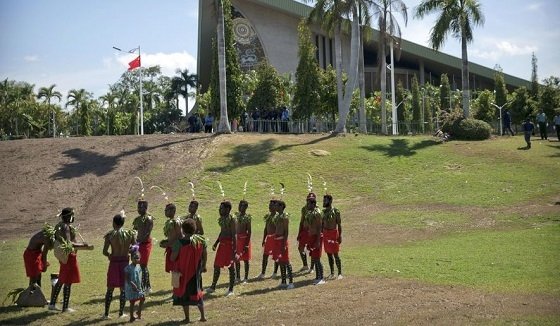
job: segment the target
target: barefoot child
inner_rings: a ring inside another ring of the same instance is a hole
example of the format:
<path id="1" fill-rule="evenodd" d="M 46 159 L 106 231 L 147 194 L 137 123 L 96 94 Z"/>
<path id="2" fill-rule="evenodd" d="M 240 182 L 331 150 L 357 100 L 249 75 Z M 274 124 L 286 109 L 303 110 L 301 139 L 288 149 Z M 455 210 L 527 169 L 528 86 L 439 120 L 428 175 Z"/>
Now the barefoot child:
<path id="1" fill-rule="evenodd" d="M 142 288 L 141 273 L 141 267 L 139 266 L 140 260 L 140 254 L 135 246 L 131 250 L 131 262 L 125 269 L 125 297 L 130 303 L 130 323 L 137 319 L 141 319 L 142 307 L 145 300 L 144 293 Z M 139 304 L 136 317 L 134 315 L 134 309 L 136 301 L 139 301 Z"/>

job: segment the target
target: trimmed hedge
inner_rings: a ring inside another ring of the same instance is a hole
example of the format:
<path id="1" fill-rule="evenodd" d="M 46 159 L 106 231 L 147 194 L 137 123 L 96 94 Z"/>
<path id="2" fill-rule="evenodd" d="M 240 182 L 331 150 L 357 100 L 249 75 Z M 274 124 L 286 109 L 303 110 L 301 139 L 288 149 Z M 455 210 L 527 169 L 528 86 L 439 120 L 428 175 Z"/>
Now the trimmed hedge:
<path id="1" fill-rule="evenodd" d="M 451 126 L 450 134 L 451 134 L 453 138 L 461 140 L 485 140 L 490 138 L 492 128 L 487 122 L 480 120 L 470 118 L 464 119 L 456 119 Z"/>

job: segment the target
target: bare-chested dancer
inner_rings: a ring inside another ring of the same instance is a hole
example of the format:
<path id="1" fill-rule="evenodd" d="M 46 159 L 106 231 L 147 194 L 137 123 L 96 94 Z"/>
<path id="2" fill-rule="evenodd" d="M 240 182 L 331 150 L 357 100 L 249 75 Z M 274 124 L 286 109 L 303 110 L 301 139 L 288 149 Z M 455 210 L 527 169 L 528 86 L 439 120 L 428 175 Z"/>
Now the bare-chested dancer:
<path id="1" fill-rule="evenodd" d="M 314 284 L 324 284 L 325 282 L 323 276 L 323 266 L 320 259 L 322 254 L 322 219 L 321 210 L 316 205 L 316 196 L 311 192 L 308 196 L 307 201 L 308 210 L 305 216 L 305 221 L 309 226 L 309 242 L 308 242 L 311 258 L 315 268 L 316 276 Z"/>
<path id="2" fill-rule="evenodd" d="M 69 307 L 69 302 L 71 290 L 71 285 L 75 283 L 80 283 L 80 273 L 77 260 L 76 249 L 89 247 L 87 243 L 80 243 L 76 242 L 76 228 L 72 225 L 74 221 L 74 209 L 69 207 L 63 209 L 60 215 L 62 221 L 55 226 L 55 239 L 69 249 L 68 258 L 66 263 L 60 262 L 59 278 L 53 289 L 49 306 L 49 310 L 60 310 L 54 305 L 63 286 L 63 305 L 62 312 L 72 312 L 75 310 Z"/>
<path id="3" fill-rule="evenodd" d="M 198 201 L 194 200 L 193 200 L 189 203 L 188 212 L 188 213 L 183 219 L 189 218 L 193 219 L 196 223 L 196 234 L 202 235 L 204 234 L 204 230 L 202 224 L 202 218 L 197 212 L 199 205 Z"/>
<path id="4" fill-rule="evenodd" d="M 275 230 L 276 226 L 275 224 L 277 215 L 276 208 L 277 210 L 276 200 L 272 199 L 269 203 L 269 212 L 264 217 L 265 222 L 265 226 L 263 232 L 262 246 L 263 248 L 262 267 L 261 274 L 256 277 L 259 279 L 264 279 L 267 266 L 268 262 L 268 257 L 273 254 L 274 242 Z M 274 271 L 271 277 L 275 277 L 277 274 L 278 265 L 276 262 L 274 265 Z"/>
<path id="5" fill-rule="evenodd" d="M 284 212 L 286 205 L 283 200 L 276 201 L 277 209 L 277 215 L 275 227 L 273 258 L 280 265 L 281 275 L 281 281 L 280 288 L 294 289 L 292 267 L 289 260 L 288 235 L 289 225 L 289 215 Z M 286 275 L 290 283 L 286 284 Z"/>
<path id="6" fill-rule="evenodd" d="M 137 209 L 139 216 L 134 219 L 133 224 L 133 229 L 137 231 L 137 240 L 139 244 L 140 262 L 140 266 L 142 270 L 142 287 L 145 291 L 145 293 L 151 293 L 151 287 L 148 266 L 150 256 L 152 248 L 152 241 L 151 234 L 153 227 L 153 217 L 147 213 L 148 206 L 148 202 L 140 198 L 137 205 Z"/>
<path id="7" fill-rule="evenodd" d="M 252 252 L 251 243 L 251 224 L 252 216 L 246 212 L 249 205 L 246 200 L 241 200 L 238 206 L 239 212 L 235 214 L 237 233 L 236 268 L 236 281 L 246 283 L 248 282 L 249 266 L 249 262 L 251 259 Z M 240 278 L 240 262 L 244 261 L 244 268 L 245 272 L 243 281 Z"/>
<path id="8" fill-rule="evenodd" d="M 333 279 L 335 278 L 334 273 L 334 265 L 335 261 L 338 271 L 337 279 L 343 279 L 341 261 L 339 257 L 339 251 L 342 240 L 342 232 L 340 211 L 336 208 L 332 206 L 333 197 L 328 194 L 323 196 L 323 209 L 322 213 L 324 242 L 324 249 L 327 254 L 330 268 L 330 274 L 328 278 Z"/>
<path id="9" fill-rule="evenodd" d="M 235 277 L 235 268 L 234 264 L 236 247 L 236 231 L 235 220 L 231 214 L 232 204 L 228 201 L 224 201 L 220 205 L 219 211 L 220 217 L 218 221 L 220 228 L 220 233 L 212 248 L 215 252 L 217 248 L 214 264 L 214 271 L 212 284 L 210 288 L 206 289 L 207 294 L 214 292 L 220 275 L 220 269 L 227 266 L 229 273 L 229 287 L 226 296 L 229 296 L 234 294 L 233 290 Z"/>
<path id="10" fill-rule="evenodd" d="M 45 224 L 42 230 L 34 234 L 30 239 L 27 247 L 23 255 L 24 263 L 26 271 L 26 274 L 29 278 L 29 285 L 38 284 L 41 288 L 41 273 L 46 272 L 49 265 L 47 258 L 48 251 L 54 247 L 54 227 L 45 223 Z"/>
<path id="11" fill-rule="evenodd" d="M 118 214 L 113 217 L 113 230 L 107 233 L 104 237 L 104 242 L 103 253 L 110 261 L 107 274 L 107 291 L 105 297 L 105 307 L 104 318 L 109 320 L 109 311 L 113 295 L 114 288 L 118 287 L 120 289 L 119 306 L 119 317 L 125 317 L 124 310 L 126 304 L 124 287 L 125 285 L 125 269 L 128 265 L 129 259 L 128 255 L 130 246 L 136 242 L 136 235 L 134 231 L 126 230 L 123 226 L 126 218 L 121 214 Z"/>

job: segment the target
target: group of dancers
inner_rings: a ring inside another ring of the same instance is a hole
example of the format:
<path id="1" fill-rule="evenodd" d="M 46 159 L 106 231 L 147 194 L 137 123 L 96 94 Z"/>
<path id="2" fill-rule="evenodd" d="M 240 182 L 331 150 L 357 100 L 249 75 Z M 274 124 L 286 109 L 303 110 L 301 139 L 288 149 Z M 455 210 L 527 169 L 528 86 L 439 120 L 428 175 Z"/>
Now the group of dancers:
<path id="1" fill-rule="evenodd" d="M 232 203 L 226 200 L 220 202 L 218 223 L 221 230 L 211 248 L 216 252 L 211 286 L 204 290 L 202 286 L 202 273 L 207 272 L 207 241 L 204 237 L 202 219 L 197 212 L 199 203 L 195 200 L 193 191 L 193 199 L 189 202 L 188 215 L 176 218 L 176 205 L 169 202 L 165 207 L 166 220 L 163 229 L 165 238 L 158 245 L 165 249 L 165 271 L 170 273 L 173 290 L 173 305 L 183 306 L 186 323 L 190 321 L 189 306 L 197 306 L 201 315 L 200 321 L 205 321 L 203 294 L 215 292 L 222 268 L 227 268 L 229 273 L 229 284 L 226 296 L 234 295 L 235 283 L 248 283 L 250 263 L 252 257 L 252 215 L 246 212 L 250 204 L 244 199 L 239 202 L 238 211 L 232 214 Z M 113 217 L 113 229 L 104 236 L 103 254 L 108 257 L 107 287 L 103 318 L 110 319 L 109 312 L 115 287 L 120 289 L 119 306 L 119 317 L 128 317 L 124 312 L 126 301 L 130 302 L 129 321 L 134 321 L 142 318 L 142 308 L 146 295 L 151 292 L 150 276 L 148 266 L 152 249 L 152 232 L 155 219 L 148 212 L 148 203 L 143 196 L 137 202 L 138 215 L 133 221 L 131 230 L 125 229 L 125 215 L 123 211 Z M 47 252 L 53 248 L 60 263 L 58 278 L 53 286 L 48 309 L 66 312 L 74 311 L 69 306 L 71 285 L 80 282 L 80 275 L 76 253 L 78 249 L 94 249 L 85 242 L 76 240 L 77 231 L 74 225 L 74 209 L 65 207 L 60 214 L 61 221 L 53 227 L 47 224 L 31 238 L 28 246 L 24 253 L 24 261 L 27 275 L 30 280 L 30 286 L 41 285 L 41 273 L 48 269 Z M 306 204 L 302 207 L 297 238 L 299 252 L 303 265 L 300 272 L 315 272 L 314 285 L 324 284 L 326 279 L 342 279 L 342 268 L 339 253 L 342 236 L 340 211 L 333 206 L 333 196 L 327 193 L 323 197 L 322 209 L 318 207 L 316 195 L 310 190 L 306 198 Z M 271 278 L 275 278 L 279 268 L 281 279 L 279 288 L 294 289 L 294 277 L 289 253 L 288 236 L 290 216 L 285 210 L 286 204 L 281 197 L 270 199 L 269 211 L 264 217 L 265 224 L 261 243 L 263 250 L 261 273 L 255 279 L 264 279 L 270 256 L 274 262 L 274 271 Z M 330 275 L 325 278 L 321 259 L 323 249 L 328 257 Z M 58 296 L 63 288 L 62 310 L 56 306 Z M 244 274 L 241 278 L 241 261 L 244 266 Z M 312 260 L 308 265 L 307 253 Z M 333 271 L 336 263 L 337 275 Z"/>

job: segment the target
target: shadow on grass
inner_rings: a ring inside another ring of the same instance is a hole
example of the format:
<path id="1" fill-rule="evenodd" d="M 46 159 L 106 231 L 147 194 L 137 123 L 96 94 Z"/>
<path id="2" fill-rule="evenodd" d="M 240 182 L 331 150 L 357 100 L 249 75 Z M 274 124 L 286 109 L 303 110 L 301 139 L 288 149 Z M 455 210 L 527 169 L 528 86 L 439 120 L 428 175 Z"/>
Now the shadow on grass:
<path id="1" fill-rule="evenodd" d="M 255 144 L 244 144 L 238 145 L 231 149 L 230 153 L 225 156 L 231 160 L 228 164 L 224 166 L 211 168 L 207 171 L 214 172 L 226 173 L 238 168 L 257 165 L 267 162 L 270 158 L 271 152 L 277 141 L 272 139 L 267 139 Z"/>
<path id="2" fill-rule="evenodd" d="M 417 151 L 425 148 L 441 144 L 441 142 L 433 140 L 426 140 L 413 144 L 411 147 L 407 139 L 392 139 L 392 143 L 388 145 L 380 145 L 362 146 L 362 148 L 371 151 L 383 152 L 385 156 L 392 157 L 408 157 L 417 154 Z"/>
<path id="3" fill-rule="evenodd" d="M 76 148 L 64 151 L 62 154 L 75 160 L 76 162 L 68 163 L 59 168 L 59 170 L 51 176 L 51 180 L 70 179 L 80 177 L 89 174 L 93 174 L 96 176 L 103 176 L 113 171 L 121 158 L 132 155 L 179 143 L 183 143 L 195 140 L 212 137 L 213 136 L 202 137 L 190 138 L 176 141 L 168 142 L 155 146 L 139 146 L 135 149 L 124 152 L 114 156 L 103 155 L 95 152 Z"/>
<path id="4" fill-rule="evenodd" d="M 284 151 L 290 149 L 294 147 L 309 145 L 312 145 L 328 139 L 331 138 L 336 137 L 336 134 L 328 134 L 328 135 L 315 139 L 306 143 L 297 144 L 293 144 L 283 145 L 278 147 L 273 150 L 277 151 Z"/>
<path id="5" fill-rule="evenodd" d="M 0 316 L 4 316 L 8 313 L 25 310 L 27 313 L 23 316 L 21 316 L 4 319 L 0 317 L 0 324 L 5 325 L 11 324 L 14 325 L 26 325 L 41 319 L 45 318 L 52 314 L 44 307 L 30 308 L 26 308 L 13 305 L 12 306 L 0 307 Z"/>
<path id="6" fill-rule="evenodd" d="M 551 144 L 547 145 L 548 147 L 555 148 L 559 150 L 560 150 L 560 145 L 549 145 Z M 549 156 L 550 157 L 560 157 L 560 152 L 558 152 L 556 153 Z"/>

